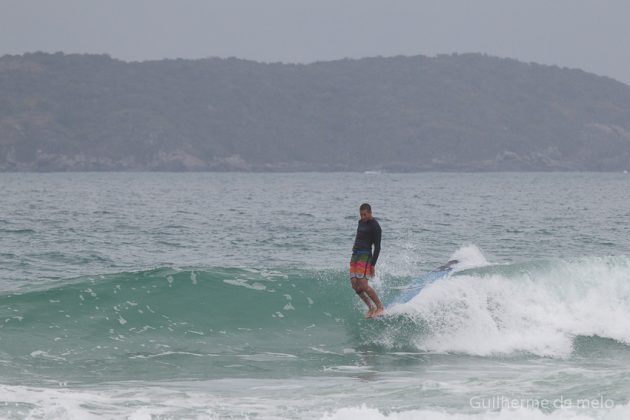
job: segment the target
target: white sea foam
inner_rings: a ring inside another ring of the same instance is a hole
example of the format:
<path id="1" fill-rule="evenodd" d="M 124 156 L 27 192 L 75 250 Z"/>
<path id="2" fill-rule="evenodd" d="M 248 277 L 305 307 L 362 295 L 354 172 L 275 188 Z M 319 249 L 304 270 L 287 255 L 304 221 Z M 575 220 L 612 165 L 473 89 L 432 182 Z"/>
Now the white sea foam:
<path id="1" fill-rule="evenodd" d="M 226 279 L 222 281 L 224 282 L 224 283 L 236 286 L 244 287 L 249 289 L 258 290 L 263 291 L 261 290 L 266 290 L 266 286 L 258 282 L 250 283 L 247 280 L 243 279 Z"/>
<path id="2" fill-rule="evenodd" d="M 484 256 L 481 250 L 477 246 L 473 244 L 469 244 L 461 247 L 456 251 L 452 254 L 449 260 L 457 260 L 458 262 L 455 267 L 458 270 L 488 266 L 489 263 Z"/>
<path id="3" fill-rule="evenodd" d="M 478 355 L 504 354 L 523 352 L 552 357 L 567 357 L 573 350 L 573 341 L 576 336 L 597 336 L 630 344 L 630 281 L 630 260 L 624 257 L 586 258 L 569 262 L 563 261 L 494 267 L 490 270 L 475 270 L 439 280 L 428 286 L 408 303 L 394 308 L 393 312 L 404 313 L 427 327 L 425 333 L 415 341 L 420 350 L 456 352 Z"/>
<path id="4" fill-rule="evenodd" d="M 363 406 L 342 408 L 320 417 L 324 420 L 413 420 L 421 419 L 426 420 L 625 420 L 630 418 L 630 405 L 619 406 L 609 409 L 596 409 L 586 410 L 577 408 L 567 409 L 560 409 L 547 413 L 535 408 L 527 408 L 505 409 L 498 411 L 471 413 L 452 413 L 434 410 L 417 410 L 397 411 L 386 413 L 377 409 Z"/>
<path id="5" fill-rule="evenodd" d="M 149 384 L 137 382 L 112 383 L 91 387 L 68 388 L 64 382 L 57 387 L 33 387 L 0 384 L 0 418 L 51 419 L 95 419 L 100 418 L 121 419 L 182 418 L 206 419 L 225 418 L 317 418 L 329 420 L 395 420 L 404 419 L 453 420 L 618 420 L 630 418 L 630 405 L 613 405 L 608 408 L 581 407 L 561 408 L 546 412 L 530 407 L 503 408 L 498 410 L 487 408 L 442 408 L 433 404 L 429 407 L 400 410 L 383 409 L 365 405 L 345 406 L 344 402 L 350 400 L 363 400 L 364 393 L 353 389 L 357 386 L 347 382 L 346 386 L 331 378 L 312 380 L 278 380 L 232 379 L 228 378 L 214 381 L 188 382 L 165 382 Z M 306 393 L 299 392 L 306 389 L 313 390 Z M 303 396 L 296 399 L 295 392 Z"/>
<path id="6" fill-rule="evenodd" d="M 59 356 L 52 355 L 45 351 L 41 350 L 37 350 L 30 353 L 31 357 L 36 358 L 40 358 L 54 360 L 59 360 L 63 361 L 67 359 L 64 358 Z"/>
<path id="7" fill-rule="evenodd" d="M 214 399 L 210 395 L 199 393 L 174 392 L 156 387 L 118 390 L 114 389 L 89 390 L 60 388 L 59 389 L 4 385 L 0 385 L 0 418 L 49 419 L 99 419 L 103 418 L 122 419 L 179 418 L 215 419 L 220 417 L 210 408 Z"/>

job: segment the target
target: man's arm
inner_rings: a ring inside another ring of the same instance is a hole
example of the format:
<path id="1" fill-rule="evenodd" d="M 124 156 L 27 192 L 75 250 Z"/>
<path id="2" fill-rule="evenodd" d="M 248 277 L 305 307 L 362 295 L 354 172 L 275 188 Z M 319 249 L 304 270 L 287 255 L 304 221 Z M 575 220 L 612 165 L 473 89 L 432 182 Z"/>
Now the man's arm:
<path id="1" fill-rule="evenodd" d="M 374 249 L 371 263 L 372 263 L 373 266 L 376 265 L 377 260 L 380 253 L 381 245 L 381 229 L 380 224 L 376 223 L 374 235 Z"/>

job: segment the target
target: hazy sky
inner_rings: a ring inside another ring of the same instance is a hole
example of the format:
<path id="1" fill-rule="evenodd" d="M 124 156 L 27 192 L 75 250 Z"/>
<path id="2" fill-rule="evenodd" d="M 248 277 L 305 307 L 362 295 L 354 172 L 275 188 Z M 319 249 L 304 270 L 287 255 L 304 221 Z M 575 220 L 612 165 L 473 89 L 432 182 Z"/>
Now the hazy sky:
<path id="1" fill-rule="evenodd" d="M 262 61 L 307 62 L 352 57 L 404 55 L 475 52 L 582 69 L 630 83 L 630 0 L 312 0 L 172 0 L 0 0 L 0 55 L 38 51 L 55 52 L 106 53 L 123 60 L 139 60 L 169 58 L 237 57 Z"/>

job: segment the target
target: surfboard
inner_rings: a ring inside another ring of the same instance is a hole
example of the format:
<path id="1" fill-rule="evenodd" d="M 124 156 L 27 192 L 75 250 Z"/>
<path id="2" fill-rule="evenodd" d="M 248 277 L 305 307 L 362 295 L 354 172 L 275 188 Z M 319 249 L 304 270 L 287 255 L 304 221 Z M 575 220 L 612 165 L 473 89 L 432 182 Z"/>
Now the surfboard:
<path id="1" fill-rule="evenodd" d="M 450 260 L 445 264 L 412 280 L 412 282 L 398 293 L 392 300 L 385 305 L 385 309 L 387 310 L 398 304 L 407 303 L 420 293 L 424 287 L 440 279 L 448 276 L 453 271 L 453 266 L 459 262 L 458 260 Z"/>

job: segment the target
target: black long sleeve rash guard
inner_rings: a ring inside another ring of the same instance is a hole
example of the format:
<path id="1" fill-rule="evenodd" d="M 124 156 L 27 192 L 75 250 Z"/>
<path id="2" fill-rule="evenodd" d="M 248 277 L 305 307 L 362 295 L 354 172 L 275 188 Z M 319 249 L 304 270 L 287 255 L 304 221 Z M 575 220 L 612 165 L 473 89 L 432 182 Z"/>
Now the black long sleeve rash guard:
<path id="1" fill-rule="evenodd" d="M 353 247 L 353 251 L 369 251 L 371 255 L 371 264 L 375 266 L 380 252 L 381 242 L 381 228 L 376 219 L 373 218 L 365 222 L 359 220 L 355 242 Z M 374 245 L 374 248 L 372 252 L 372 245 Z"/>

